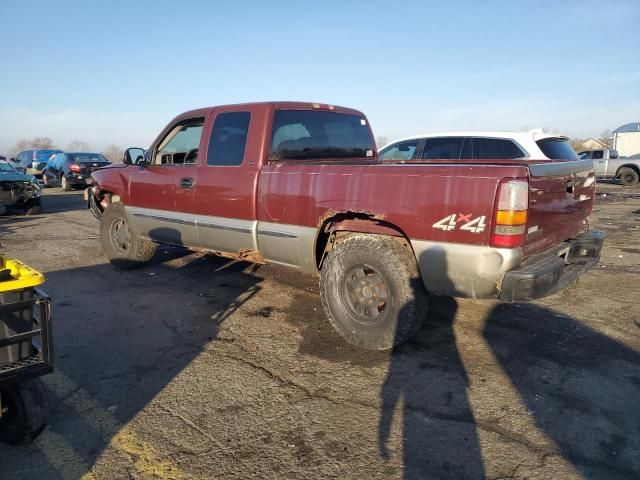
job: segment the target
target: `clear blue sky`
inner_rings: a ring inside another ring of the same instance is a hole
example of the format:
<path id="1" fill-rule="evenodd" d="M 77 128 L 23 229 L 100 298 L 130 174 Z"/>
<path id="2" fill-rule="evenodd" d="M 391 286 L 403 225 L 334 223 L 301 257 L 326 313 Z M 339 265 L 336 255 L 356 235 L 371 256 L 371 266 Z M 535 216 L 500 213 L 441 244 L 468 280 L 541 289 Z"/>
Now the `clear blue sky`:
<path id="1" fill-rule="evenodd" d="M 200 106 L 271 99 L 317 101 L 357 107 L 367 113 L 376 135 L 390 138 L 420 132 L 465 129 L 514 129 L 548 127 L 573 136 L 592 136 L 630 121 L 640 121 L 640 1 L 417 1 L 412 2 L 327 0 L 313 2 L 243 1 L 128 2 L 0 0 L 1 40 L 0 47 L 0 152 L 8 150 L 18 138 L 48 135 L 63 147 L 72 139 L 85 140 L 98 150 L 109 144 L 147 146 L 163 126 L 177 113 Z"/>

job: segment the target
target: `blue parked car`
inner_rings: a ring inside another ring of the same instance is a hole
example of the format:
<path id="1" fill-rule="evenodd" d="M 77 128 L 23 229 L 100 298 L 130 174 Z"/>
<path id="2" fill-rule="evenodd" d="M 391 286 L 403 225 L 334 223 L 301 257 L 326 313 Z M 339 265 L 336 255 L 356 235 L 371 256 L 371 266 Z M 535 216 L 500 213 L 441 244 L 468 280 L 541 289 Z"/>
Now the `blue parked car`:
<path id="1" fill-rule="evenodd" d="M 26 168 L 26 173 L 38 177 L 42 176 L 42 172 L 48 161 L 54 154 L 61 153 L 61 150 L 53 149 L 46 150 L 42 149 L 36 150 L 27 150 L 22 152 L 16 157 L 16 161 L 19 166 Z"/>

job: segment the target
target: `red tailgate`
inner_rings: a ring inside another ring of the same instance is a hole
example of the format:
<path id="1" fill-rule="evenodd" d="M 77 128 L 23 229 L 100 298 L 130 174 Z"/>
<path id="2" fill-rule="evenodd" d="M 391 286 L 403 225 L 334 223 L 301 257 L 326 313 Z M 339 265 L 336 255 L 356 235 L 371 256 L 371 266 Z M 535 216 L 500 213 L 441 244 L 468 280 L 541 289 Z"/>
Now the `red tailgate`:
<path id="1" fill-rule="evenodd" d="M 591 213 L 595 192 L 595 175 L 591 159 L 590 160 L 568 161 L 537 163 L 530 164 L 529 207 L 526 238 L 523 248 L 524 255 L 528 256 L 545 250 L 576 235 L 587 228 L 587 218 Z"/>

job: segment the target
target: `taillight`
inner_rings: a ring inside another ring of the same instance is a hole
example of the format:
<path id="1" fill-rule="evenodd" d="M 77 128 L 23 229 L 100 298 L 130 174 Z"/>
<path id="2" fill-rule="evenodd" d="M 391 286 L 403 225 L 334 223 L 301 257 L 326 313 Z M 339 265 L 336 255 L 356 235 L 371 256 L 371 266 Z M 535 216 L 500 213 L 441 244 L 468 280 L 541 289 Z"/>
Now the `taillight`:
<path id="1" fill-rule="evenodd" d="M 81 166 L 76 163 L 70 163 L 69 165 L 69 169 L 74 172 L 81 172 L 82 170 Z"/>
<path id="2" fill-rule="evenodd" d="M 523 244 L 525 237 L 528 209 L 528 200 L 529 186 L 527 180 L 507 180 L 500 184 L 497 200 L 496 213 L 495 213 L 493 230 L 491 238 L 491 245 L 497 247 L 517 247 Z"/>

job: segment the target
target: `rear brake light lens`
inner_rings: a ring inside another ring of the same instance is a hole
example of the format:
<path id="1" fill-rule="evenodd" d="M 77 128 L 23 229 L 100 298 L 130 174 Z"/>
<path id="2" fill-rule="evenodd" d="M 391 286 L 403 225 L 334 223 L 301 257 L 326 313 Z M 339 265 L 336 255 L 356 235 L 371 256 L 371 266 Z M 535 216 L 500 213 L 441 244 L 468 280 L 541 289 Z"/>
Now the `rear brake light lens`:
<path id="1" fill-rule="evenodd" d="M 76 163 L 73 163 L 69 164 L 69 169 L 74 172 L 79 172 L 82 170 L 80 166 Z"/>
<path id="2" fill-rule="evenodd" d="M 500 184 L 493 232 L 491 238 L 491 245 L 498 247 L 514 247 L 521 246 L 524 241 L 527 219 L 529 186 L 527 180 L 508 180 Z"/>

